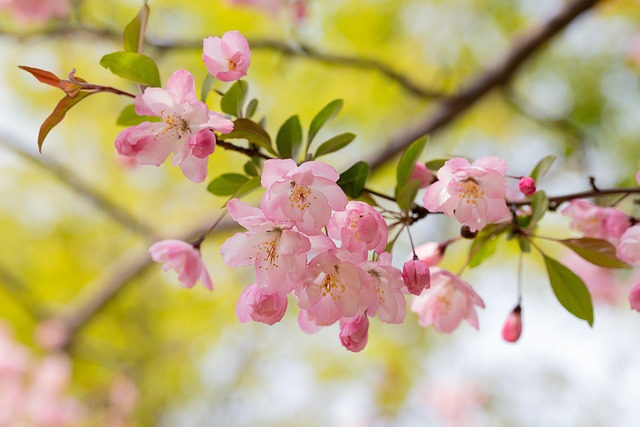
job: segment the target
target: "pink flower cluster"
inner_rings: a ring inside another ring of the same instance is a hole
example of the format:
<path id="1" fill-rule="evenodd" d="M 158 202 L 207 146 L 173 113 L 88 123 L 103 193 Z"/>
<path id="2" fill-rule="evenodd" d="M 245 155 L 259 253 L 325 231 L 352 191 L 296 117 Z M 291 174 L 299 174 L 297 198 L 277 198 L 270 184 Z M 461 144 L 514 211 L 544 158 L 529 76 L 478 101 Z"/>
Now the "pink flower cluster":
<path id="1" fill-rule="evenodd" d="M 633 265 L 640 265 L 640 225 L 634 225 L 634 219 L 615 207 L 601 207 L 583 199 L 571 200 L 567 207 L 563 209 L 562 214 L 572 217 L 571 228 L 581 232 L 583 236 L 607 240 L 616 247 L 618 259 Z"/>
<path id="2" fill-rule="evenodd" d="M 83 408 L 79 401 L 66 395 L 71 372 L 71 365 L 68 358 L 62 354 L 52 353 L 40 359 L 36 359 L 27 348 L 13 340 L 9 328 L 0 323 L 0 425 L 5 426 L 61 427 L 79 425 L 82 421 Z"/>
<path id="3" fill-rule="evenodd" d="M 225 134 L 233 130 L 233 122 L 220 114 L 209 110 L 207 104 L 198 100 L 193 75 L 185 70 L 177 70 L 169 77 L 166 89 L 150 87 L 135 98 L 135 110 L 138 115 L 157 117 L 162 120 L 153 122 L 147 121 L 122 131 L 116 139 L 115 145 L 119 155 L 134 159 L 137 164 L 159 166 L 173 153 L 172 162 L 174 166 L 179 166 L 186 177 L 193 182 L 203 182 L 207 175 L 208 158 L 216 149 L 216 137 L 214 131 Z M 246 74 L 250 61 L 250 51 L 246 40 L 238 31 L 231 31 L 224 34 L 222 38 L 210 37 L 204 40 L 204 49 L 203 60 L 208 69 L 216 78 L 227 82 L 239 79 Z"/>

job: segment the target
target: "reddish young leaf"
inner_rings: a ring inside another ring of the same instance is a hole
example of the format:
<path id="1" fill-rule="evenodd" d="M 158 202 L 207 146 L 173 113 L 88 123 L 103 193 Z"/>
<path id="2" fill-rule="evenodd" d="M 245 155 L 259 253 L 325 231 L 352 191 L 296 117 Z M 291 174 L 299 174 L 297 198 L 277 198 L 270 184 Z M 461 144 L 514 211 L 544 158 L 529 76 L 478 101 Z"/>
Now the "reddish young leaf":
<path id="1" fill-rule="evenodd" d="M 60 88 L 60 84 L 62 80 L 54 74 L 48 71 L 36 68 L 25 66 L 20 66 L 18 67 L 30 73 L 37 79 L 41 82 L 52 86 Z"/>
<path id="2" fill-rule="evenodd" d="M 38 147 L 40 152 L 42 151 L 42 147 L 44 140 L 53 127 L 60 123 L 70 109 L 82 100 L 95 92 L 80 92 L 75 97 L 65 96 L 58 104 L 50 116 L 45 120 L 40 128 L 38 139 Z"/>

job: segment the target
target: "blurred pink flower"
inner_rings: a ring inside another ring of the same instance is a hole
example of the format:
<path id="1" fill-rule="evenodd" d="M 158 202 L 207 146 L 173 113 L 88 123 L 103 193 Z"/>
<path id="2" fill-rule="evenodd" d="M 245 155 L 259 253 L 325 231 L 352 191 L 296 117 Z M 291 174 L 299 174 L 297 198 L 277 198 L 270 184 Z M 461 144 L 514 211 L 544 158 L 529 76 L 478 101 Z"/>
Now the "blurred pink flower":
<path id="1" fill-rule="evenodd" d="M 149 250 L 151 257 L 154 261 L 163 263 L 163 270 L 173 269 L 179 276 L 179 280 L 184 287 L 188 288 L 192 288 L 198 280 L 208 289 L 213 290 L 212 282 L 207 270 L 202 261 L 199 250 L 195 248 L 191 244 L 178 240 L 163 240 L 152 245 Z"/>
<path id="2" fill-rule="evenodd" d="M 468 283 L 449 271 L 438 268 L 431 268 L 431 285 L 429 289 L 425 289 L 419 296 L 413 296 L 411 300 L 411 310 L 419 315 L 419 324 L 424 327 L 432 325 L 439 332 L 449 333 L 456 329 L 462 320 L 467 320 L 473 327 L 478 328 L 478 319 L 474 306 L 484 307 L 484 303 Z"/>
<path id="3" fill-rule="evenodd" d="M 424 163 L 416 163 L 416 164 L 410 176 L 409 180 L 418 179 L 420 182 L 420 188 L 426 188 L 436 180 L 436 176 L 431 169 L 427 168 Z"/>
<path id="4" fill-rule="evenodd" d="M 489 222 L 497 222 L 508 219 L 511 215 L 505 201 L 507 187 L 505 175 L 507 168 L 505 161 L 496 157 L 486 156 L 475 160 L 471 165 L 465 158 L 455 158 L 447 161 L 437 174 L 438 180 L 427 188 L 423 200 L 425 208 L 433 212 L 443 212 L 448 216 L 454 216 L 461 223 L 468 226 L 473 232 L 481 229 Z"/>
<path id="5" fill-rule="evenodd" d="M 209 73 L 219 80 L 226 82 L 230 82 L 240 79 L 246 75 L 250 62 L 251 53 L 246 39 L 239 31 L 228 31 L 221 38 L 217 37 L 209 37 L 203 40 L 203 53 L 202 58 Z"/>
<path id="6" fill-rule="evenodd" d="M 615 276 L 615 270 L 597 266 L 587 261 L 572 251 L 567 251 L 561 258 L 562 263 L 582 279 L 589 291 L 594 302 L 599 302 L 607 304 L 615 304 L 620 298 L 620 289 Z"/>
<path id="7" fill-rule="evenodd" d="M 431 267 L 435 266 L 441 262 L 445 251 L 450 241 L 444 242 L 428 242 L 421 245 L 415 247 L 415 253 L 421 261 L 423 261 L 427 266 Z"/>
<path id="8" fill-rule="evenodd" d="M 22 23 L 32 22 L 35 23 L 43 23 L 54 17 L 63 18 L 69 14 L 70 8 L 70 0 L 4 0 L 0 2 L 0 9 L 7 9 L 11 11 L 16 20 Z"/>
<path id="9" fill-rule="evenodd" d="M 233 128 L 233 123 L 218 113 L 209 111 L 208 106 L 197 99 L 193 75 L 186 70 L 177 70 L 169 78 L 166 89 L 158 88 L 147 88 L 142 95 L 138 95 L 135 100 L 136 114 L 160 117 L 163 121 L 155 122 L 144 122 L 138 125 L 124 130 L 117 136 L 115 144 L 119 155 L 135 158 L 138 164 L 160 166 L 173 151 L 172 163 L 179 166 L 186 177 L 193 182 L 202 182 L 207 174 L 208 156 L 215 151 L 216 139 L 213 130 L 228 134 Z"/>
<path id="10" fill-rule="evenodd" d="M 628 228 L 621 237 L 617 249 L 617 256 L 619 259 L 632 265 L 640 265 L 640 225 L 635 225 L 635 226 Z"/>
<path id="11" fill-rule="evenodd" d="M 570 216 L 572 220 L 570 227 L 582 233 L 584 237 L 597 238 L 604 239 L 616 245 L 622 235 L 631 224 L 629 216 L 615 207 L 601 207 L 583 199 L 576 199 L 569 202 L 567 206 L 560 212 L 564 215 Z"/>
<path id="12" fill-rule="evenodd" d="M 629 294 L 629 301 L 631 309 L 635 310 L 640 312 L 640 283 L 639 283 L 634 286 Z"/>

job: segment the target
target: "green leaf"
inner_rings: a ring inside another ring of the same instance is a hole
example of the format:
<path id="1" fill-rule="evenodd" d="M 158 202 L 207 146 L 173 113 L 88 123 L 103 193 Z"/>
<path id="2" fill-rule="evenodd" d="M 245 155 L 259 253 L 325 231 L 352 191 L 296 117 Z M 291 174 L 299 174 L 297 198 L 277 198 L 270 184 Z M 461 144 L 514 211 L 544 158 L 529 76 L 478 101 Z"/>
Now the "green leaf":
<path id="1" fill-rule="evenodd" d="M 202 85 L 200 95 L 200 99 L 201 101 L 206 103 L 206 101 L 211 90 L 213 83 L 215 79 L 212 75 L 208 73 L 205 78 Z"/>
<path id="2" fill-rule="evenodd" d="M 253 161 L 249 160 L 244 164 L 243 168 L 246 174 L 250 176 L 258 176 L 260 175 L 259 171 L 257 167 Z"/>
<path id="3" fill-rule="evenodd" d="M 139 83 L 155 87 L 161 87 L 159 72 L 157 66 L 153 60 L 149 57 L 140 53 L 124 52 L 116 52 L 105 55 L 100 61 L 100 65 L 108 69 L 113 73 L 123 78 Z"/>
<path id="4" fill-rule="evenodd" d="M 549 199 L 544 191 L 539 191 L 534 194 L 531 206 L 532 211 L 531 216 L 531 220 L 529 225 L 535 225 L 546 213 L 548 209 L 549 205 Z"/>
<path id="5" fill-rule="evenodd" d="M 557 261 L 542 253 L 552 288 L 559 302 L 571 313 L 577 317 L 586 321 L 592 327 L 594 319 L 593 307 L 590 293 L 582 280 L 573 272 L 565 266 Z"/>
<path id="6" fill-rule="evenodd" d="M 521 235 L 517 236 L 517 241 L 520 248 L 521 252 L 526 253 L 532 252 L 531 251 L 531 245 L 530 243 L 525 236 Z"/>
<path id="7" fill-rule="evenodd" d="M 352 133 L 345 133 L 335 136 L 321 144 L 316 151 L 314 157 L 315 158 L 337 151 L 345 147 L 351 143 L 354 139 L 356 135 Z"/>
<path id="8" fill-rule="evenodd" d="M 293 160 L 297 160 L 302 141 L 302 127 L 298 116 L 294 115 L 285 121 L 279 130 L 276 139 L 276 145 L 281 158 L 292 158 Z"/>
<path id="9" fill-rule="evenodd" d="M 370 168 L 368 164 L 363 161 L 359 161 L 352 166 L 347 170 L 341 174 L 337 182 L 337 183 L 350 198 L 357 198 L 362 194 L 366 181 L 368 177 Z"/>
<path id="10" fill-rule="evenodd" d="M 254 115 L 259 103 L 258 99 L 254 98 L 248 104 L 245 113 L 245 117 L 250 118 Z"/>
<path id="11" fill-rule="evenodd" d="M 136 17 L 130 22 L 126 26 L 124 30 L 124 50 L 130 52 L 139 52 L 141 47 L 141 40 L 143 40 L 147 22 L 150 10 L 146 0 L 145 0 L 143 5 Z"/>
<path id="12" fill-rule="evenodd" d="M 232 195 L 238 191 L 241 187 L 249 181 L 249 178 L 243 175 L 232 173 L 221 175 L 210 182 L 207 188 L 208 191 L 217 196 L 225 196 Z"/>
<path id="13" fill-rule="evenodd" d="M 272 154 L 277 155 L 272 146 L 272 143 L 269 134 L 258 124 L 248 119 L 238 119 L 234 121 L 234 129 L 232 132 L 218 136 L 218 139 L 223 140 L 240 138 L 238 139 L 246 139 L 250 142 L 266 149 Z"/>
<path id="14" fill-rule="evenodd" d="M 553 164 L 556 159 L 556 156 L 549 155 L 540 160 L 531 172 L 530 177 L 537 181 L 543 178 L 542 177 L 546 174 Z"/>
<path id="15" fill-rule="evenodd" d="M 243 184 L 234 192 L 232 197 L 236 198 L 240 198 L 251 192 L 257 188 L 261 187 L 261 177 L 257 176 L 252 177 Z"/>
<path id="16" fill-rule="evenodd" d="M 595 265 L 607 268 L 630 268 L 629 265 L 619 260 L 616 256 L 616 248 L 609 242 L 605 240 L 590 238 L 573 238 L 558 241 L 566 246 L 587 261 Z"/>
<path id="17" fill-rule="evenodd" d="M 396 201 L 399 207 L 405 212 L 410 210 L 412 206 L 418 191 L 420 187 L 421 182 L 417 179 L 413 179 L 406 183 L 398 192 L 396 197 Z"/>
<path id="18" fill-rule="evenodd" d="M 129 104 L 122 110 L 117 120 L 117 125 L 126 126 L 133 126 L 137 125 L 146 121 L 151 122 L 156 122 L 161 121 L 161 118 L 154 116 L 140 116 L 136 113 L 134 104 Z"/>
<path id="19" fill-rule="evenodd" d="M 82 100 L 95 92 L 80 92 L 73 98 L 68 95 L 61 99 L 51 114 L 44 121 L 40 128 L 38 138 L 38 146 L 40 153 L 42 150 L 43 142 L 50 131 L 58 124 L 62 121 L 68 111 L 74 106 Z"/>
<path id="20" fill-rule="evenodd" d="M 473 242 L 471 246 L 469 251 L 471 258 L 469 264 L 469 268 L 474 268 L 478 266 L 485 260 L 495 253 L 497 246 L 497 242 L 498 240 L 496 236 L 488 236 L 484 237 L 476 237 Z"/>
<path id="21" fill-rule="evenodd" d="M 398 195 L 400 190 L 403 188 L 408 181 L 411 174 L 412 173 L 418 158 L 424 149 L 425 146 L 428 141 L 428 137 L 426 136 L 420 138 L 412 143 L 405 151 L 398 162 L 396 175 L 397 181 L 395 194 Z"/>
<path id="22" fill-rule="evenodd" d="M 425 165 L 427 168 L 435 172 L 436 172 L 441 168 L 444 166 L 445 162 L 449 160 L 450 159 L 446 159 L 442 158 L 444 159 L 434 159 L 426 162 Z"/>
<path id="23" fill-rule="evenodd" d="M 230 87 L 221 99 L 221 110 L 226 113 L 238 118 L 242 118 L 243 105 L 248 91 L 248 83 L 242 80 L 238 80 Z"/>
<path id="24" fill-rule="evenodd" d="M 308 134 L 307 145 L 307 150 L 311 144 L 311 143 L 321 128 L 334 117 L 339 113 L 342 108 L 343 104 L 343 100 L 339 99 L 336 99 L 327 104 L 323 109 L 318 112 L 311 122 Z"/>

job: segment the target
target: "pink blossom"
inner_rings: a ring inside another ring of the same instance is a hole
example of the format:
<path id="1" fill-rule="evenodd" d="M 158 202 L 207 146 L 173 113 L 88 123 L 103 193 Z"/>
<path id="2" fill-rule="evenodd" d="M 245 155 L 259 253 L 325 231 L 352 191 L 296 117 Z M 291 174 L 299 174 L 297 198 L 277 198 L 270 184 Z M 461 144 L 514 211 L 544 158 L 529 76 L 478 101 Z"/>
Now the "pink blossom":
<path id="1" fill-rule="evenodd" d="M 138 164 L 160 166 L 173 151 L 172 163 L 179 166 L 186 177 L 194 182 L 202 182 L 207 174 L 208 156 L 215 151 L 216 139 L 213 130 L 223 133 L 229 133 L 233 128 L 233 123 L 218 113 L 210 111 L 205 103 L 197 100 L 193 75 L 186 70 L 177 70 L 169 77 L 166 90 L 161 88 L 147 88 L 142 95 L 135 97 L 136 114 L 160 117 L 163 121 L 155 122 L 144 122 L 121 132 L 116 139 L 116 149 L 120 155 L 135 158 Z"/>
<path id="2" fill-rule="evenodd" d="M 530 177 L 521 177 L 518 183 L 519 191 L 525 195 L 526 196 L 532 196 L 536 191 L 536 185 L 534 180 Z"/>
<path id="3" fill-rule="evenodd" d="M 636 225 L 627 229 L 620 239 L 620 242 L 617 247 L 617 256 L 619 259 L 632 265 L 640 265 L 640 225 Z"/>
<path id="4" fill-rule="evenodd" d="M 637 184 L 640 185 L 640 171 L 638 171 L 635 177 L 636 179 Z"/>
<path id="5" fill-rule="evenodd" d="M 306 310 L 301 309 L 298 316 L 298 323 L 300 327 L 305 333 L 309 334 L 313 334 L 317 332 L 322 329 L 322 326 L 318 325 L 315 321 L 310 318 Z"/>
<path id="6" fill-rule="evenodd" d="M 217 37 L 209 37 L 203 40 L 203 54 L 202 58 L 209 73 L 219 80 L 229 82 L 237 80 L 245 76 L 249 67 L 251 54 L 247 40 L 239 31 L 228 31 L 221 38 Z"/>
<path id="7" fill-rule="evenodd" d="M 293 222 L 274 222 L 268 219 L 260 209 L 251 206 L 237 199 L 233 199 L 228 202 L 227 207 L 232 218 L 250 231 L 243 233 L 238 233 L 225 241 L 221 248 L 221 254 L 224 262 L 231 267 L 254 265 L 258 286 L 269 288 L 269 294 L 278 291 L 286 294 L 301 284 L 306 269 L 307 253 L 311 248 L 311 243 L 307 237 L 292 229 Z"/>
<path id="8" fill-rule="evenodd" d="M 443 258 L 446 248 L 451 241 L 445 242 L 428 242 L 418 246 L 415 249 L 415 253 L 420 260 L 424 262 L 427 266 L 431 267 L 435 266 L 441 262 Z"/>
<path id="9" fill-rule="evenodd" d="M 62 348 L 69 338 L 70 333 L 69 328 L 63 321 L 52 318 L 44 321 L 37 326 L 35 333 L 35 340 L 43 349 L 54 350 Z"/>
<path id="10" fill-rule="evenodd" d="M 236 306 L 236 314 L 242 323 L 252 320 L 270 325 L 277 323 L 282 319 L 286 311 L 288 302 L 285 294 L 279 292 L 271 293 L 266 293 L 264 289 L 255 284 L 249 286 L 244 290 L 239 299 Z"/>
<path id="11" fill-rule="evenodd" d="M 502 332 L 502 336 L 505 341 L 512 343 L 516 342 L 520 337 L 522 332 L 522 328 L 521 309 L 518 305 L 509 315 L 506 320 L 503 327 Z"/>
<path id="12" fill-rule="evenodd" d="M 448 271 L 433 267 L 431 271 L 431 285 L 429 289 L 425 289 L 419 296 L 413 296 L 411 302 L 411 310 L 419 315 L 419 324 L 424 327 L 431 325 L 439 332 L 449 333 L 456 329 L 463 319 L 468 321 L 473 327 L 478 328 L 478 320 L 474 305 L 484 308 L 484 302 L 475 292 L 469 284 L 457 276 Z"/>
<path id="13" fill-rule="evenodd" d="M 388 236 L 388 227 L 384 219 L 381 214 L 368 204 L 360 201 L 349 201 L 344 211 L 334 213 L 327 226 L 328 233 L 331 238 L 341 240 L 341 247 L 353 251 L 359 251 L 365 254 L 369 250 L 373 250 L 377 253 L 382 253 L 386 247 Z"/>
<path id="14" fill-rule="evenodd" d="M 32 22 L 40 24 L 45 22 L 54 17 L 63 18 L 69 14 L 70 8 L 70 4 L 69 0 L 5 0 L 0 2 L 0 9 L 7 9 L 12 12 L 16 20 L 22 23 Z"/>
<path id="15" fill-rule="evenodd" d="M 332 324 L 343 317 L 353 317 L 364 313 L 366 308 L 373 304 L 376 297 L 376 291 L 369 276 L 359 265 L 363 260 L 355 254 L 339 249 L 333 249 L 316 256 L 309 262 L 303 285 L 295 290 L 299 307 L 307 311 L 307 318 L 318 326 L 327 326 Z"/>
<path id="16" fill-rule="evenodd" d="M 640 312 L 640 283 L 639 283 L 634 286 L 629 294 L 629 300 L 631 309 L 635 310 Z"/>
<path id="17" fill-rule="evenodd" d="M 183 287 L 192 288 L 198 280 L 208 289 L 213 290 L 213 286 L 208 272 L 201 259 L 199 250 L 195 248 L 190 244 L 183 241 L 175 240 L 163 240 L 152 245 L 149 249 L 149 253 L 154 261 L 163 263 L 163 270 L 175 270 Z"/>
<path id="18" fill-rule="evenodd" d="M 414 259 L 404 263 L 402 274 L 402 277 L 408 291 L 414 295 L 420 295 L 423 289 L 428 289 L 430 285 L 430 273 L 428 265 L 419 259 Z"/>
<path id="19" fill-rule="evenodd" d="M 585 237 L 605 239 L 615 245 L 624 232 L 630 227 L 631 223 L 628 215 L 616 208 L 610 207 L 601 207 L 583 199 L 577 199 L 569 202 L 568 206 L 562 210 L 562 214 L 570 216 L 572 220 L 570 227 L 582 233 Z"/>
<path id="20" fill-rule="evenodd" d="M 366 315 L 362 315 L 352 318 L 346 318 L 340 319 L 340 332 L 339 336 L 342 344 L 347 350 L 354 352 L 358 352 L 364 349 L 368 340 L 368 335 L 369 321 Z"/>
<path id="21" fill-rule="evenodd" d="M 292 221 L 299 230 L 308 235 L 315 235 L 320 234 L 331 218 L 332 210 L 343 211 L 347 204 L 348 200 L 344 192 L 336 183 L 340 176 L 335 169 L 325 163 L 314 161 L 306 162 L 299 166 L 291 159 L 274 159 L 265 161 L 261 182 L 267 190 L 261 201 L 261 207 L 267 217 L 276 221 Z"/>
<path id="22" fill-rule="evenodd" d="M 403 289 L 405 285 L 402 279 L 402 274 L 400 270 L 392 266 L 392 255 L 386 251 L 380 254 L 377 262 L 371 261 L 367 261 L 360 264 L 360 267 L 368 273 L 375 289 L 375 298 L 366 311 L 369 316 L 378 316 L 383 322 L 395 324 L 399 324 L 403 322 L 406 315 L 406 303 Z"/>
<path id="23" fill-rule="evenodd" d="M 420 182 L 420 188 L 426 188 L 436 180 L 436 176 L 431 169 L 427 168 L 425 164 L 421 163 L 416 163 L 411 175 L 410 176 L 409 180 L 418 179 Z"/>
<path id="24" fill-rule="evenodd" d="M 505 161 L 495 157 L 486 156 L 475 160 L 471 165 L 465 158 L 455 158 L 447 161 L 437 174 L 438 180 L 427 188 L 423 200 L 425 208 L 433 212 L 443 212 L 448 216 L 454 216 L 461 223 L 468 226 L 473 232 L 481 229 L 489 222 L 498 222 L 508 219 L 511 215 L 505 201 L 507 187 L 505 175 L 507 168 Z"/>

